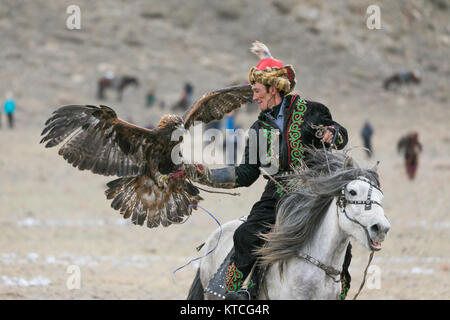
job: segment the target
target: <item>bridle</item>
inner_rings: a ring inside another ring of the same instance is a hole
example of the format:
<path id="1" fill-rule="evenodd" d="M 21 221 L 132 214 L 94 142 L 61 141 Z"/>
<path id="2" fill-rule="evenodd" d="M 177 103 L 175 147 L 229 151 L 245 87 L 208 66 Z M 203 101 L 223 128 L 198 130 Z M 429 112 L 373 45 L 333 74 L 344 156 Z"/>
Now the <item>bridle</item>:
<path id="1" fill-rule="evenodd" d="M 359 180 L 367 183 L 370 185 L 367 198 L 365 201 L 361 201 L 349 200 L 345 197 L 345 187 L 347 186 L 342 187 L 340 196 L 337 199 L 337 206 L 341 208 L 345 214 L 348 219 L 354 222 L 357 221 L 348 217 L 345 211 L 345 208 L 347 204 L 354 204 L 365 205 L 365 210 L 371 210 L 373 204 L 379 205 L 381 207 L 383 206 L 378 202 L 371 199 L 372 193 L 373 188 L 377 189 L 381 194 L 383 194 L 382 190 L 376 185 L 373 182 L 366 178 L 362 177 L 358 177 L 358 178 L 354 180 Z M 360 224 L 359 222 L 356 223 Z"/>
<path id="2" fill-rule="evenodd" d="M 364 201 L 348 200 L 345 196 L 345 187 L 347 186 L 342 187 L 340 196 L 337 198 L 336 203 L 337 204 L 336 209 L 338 216 L 339 212 L 338 208 L 342 208 L 341 209 L 347 219 L 352 222 L 357 224 L 362 227 L 365 232 L 368 240 L 370 238 L 368 228 L 362 224 L 357 220 L 349 217 L 345 209 L 347 204 L 365 205 L 365 210 L 371 210 L 373 204 L 379 205 L 381 207 L 383 206 L 378 202 L 371 199 L 372 193 L 373 188 L 377 189 L 381 194 L 383 194 L 382 190 L 370 180 L 361 176 L 356 179 L 365 182 L 369 184 L 369 187 L 367 199 Z M 355 301 L 363 287 L 365 283 L 366 278 L 368 269 L 372 260 L 375 251 L 370 252 L 368 263 L 365 269 L 363 279 L 358 291 L 353 298 Z"/>
<path id="3" fill-rule="evenodd" d="M 380 203 L 376 201 L 371 199 L 373 189 L 375 188 L 383 194 L 382 190 L 370 180 L 361 176 L 354 180 L 359 180 L 367 183 L 370 185 L 367 198 L 365 201 L 348 200 L 345 196 L 345 189 L 347 185 L 342 187 L 341 192 L 336 201 L 337 206 L 336 210 L 338 214 L 339 212 L 338 208 L 340 208 L 343 213 L 348 220 L 361 226 L 365 231 L 369 240 L 369 232 L 366 226 L 362 224 L 357 220 L 349 217 L 345 209 L 347 204 L 365 205 L 365 210 L 371 210 L 372 206 L 376 204 L 382 207 Z M 299 253 L 299 257 L 304 259 L 309 262 L 321 269 L 326 273 L 326 275 L 333 279 L 334 282 L 340 282 L 341 279 L 338 280 L 334 277 L 341 275 L 341 271 L 334 268 L 326 265 L 309 255 L 304 253 Z M 369 263 L 366 268 L 363 282 L 358 293 L 354 298 L 355 299 L 361 290 L 364 284 L 367 271 L 373 256 L 373 250 L 369 259 Z"/>
<path id="4" fill-rule="evenodd" d="M 361 176 L 354 180 L 359 180 L 367 183 L 370 185 L 367 198 L 365 201 L 348 200 L 345 196 L 345 187 L 347 186 L 342 187 L 340 196 L 337 198 L 336 202 L 337 206 L 336 211 L 339 216 L 339 212 L 338 208 L 342 208 L 341 209 L 347 219 L 363 228 L 365 232 L 367 237 L 370 238 L 368 228 L 362 224 L 357 220 L 349 217 L 345 209 L 347 204 L 365 205 L 365 211 L 371 210 L 373 204 L 379 205 L 381 207 L 383 206 L 377 201 L 371 199 L 373 187 L 379 191 L 383 194 L 382 190 L 370 180 Z"/>

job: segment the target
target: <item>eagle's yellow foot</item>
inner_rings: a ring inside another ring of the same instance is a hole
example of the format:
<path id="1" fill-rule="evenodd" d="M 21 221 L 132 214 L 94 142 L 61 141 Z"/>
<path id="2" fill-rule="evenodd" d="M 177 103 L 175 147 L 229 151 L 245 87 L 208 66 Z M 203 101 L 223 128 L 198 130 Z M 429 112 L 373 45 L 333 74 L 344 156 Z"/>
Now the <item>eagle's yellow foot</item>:
<path id="1" fill-rule="evenodd" d="M 161 188 L 166 188 L 168 184 L 169 178 L 169 176 L 168 175 L 159 174 L 156 178 L 157 185 Z"/>

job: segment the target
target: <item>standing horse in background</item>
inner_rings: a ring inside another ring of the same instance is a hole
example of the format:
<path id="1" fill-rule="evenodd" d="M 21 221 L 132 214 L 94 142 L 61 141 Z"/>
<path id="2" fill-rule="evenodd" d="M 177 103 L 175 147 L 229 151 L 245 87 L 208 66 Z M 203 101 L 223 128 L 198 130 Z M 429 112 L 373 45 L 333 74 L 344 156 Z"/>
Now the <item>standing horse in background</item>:
<path id="1" fill-rule="evenodd" d="M 98 80 L 98 85 L 97 98 L 101 100 L 101 99 L 105 99 L 105 89 L 111 88 L 117 91 L 117 100 L 122 101 L 123 92 L 126 87 L 130 85 L 139 86 L 139 81 L 136 77 L 128 76 L 123 76 L 121 77 L 113 78 L 103 77 Z"/>
<path id="2" fill-rule="evenodd" d="M 401 85 L 408 84 L 419 84 L 421 81 L 421 77 L 418 71 L 410 71 L 408 72 L 402 72 L 396 73 L 384 80 L 383 85 L 384 89 L 386 90 L 390 90 L 393 85 L 396 85 L 397 87 Z"/>
<path id="3" fill-rule="evenodd" d="M 341 153 L 332 153 L 308 150 L 312 156 L 307 168 L 286 179 L 291 190 L 279 201 L 276 222 L 270 233 L 260 236 L 267 242 L 258 251 L 260 267 L 263 271 L 262 282 L 259 286 L 258 299 L 329 299 L 346 298 L 341 295 L 341 271 L 347 247 L 351 237 L 372 252 L 379 250 L 390 228 L 390 224 L 385 216 L 381 203 L 383 195 L 379 186 L 378 175 L 374 169 L 364 169 L 359 167 Z M 201 260 L 197 273 L 188 295 L 188 299 L 223 299 L 224 295 L 209 290 L 209 283 L 233 246 L 233 233 L 242 222 L 235 220 L 224 224 L 222 230 L 216 230 L 208 239 L 202 250 L 206 256 Z"/>

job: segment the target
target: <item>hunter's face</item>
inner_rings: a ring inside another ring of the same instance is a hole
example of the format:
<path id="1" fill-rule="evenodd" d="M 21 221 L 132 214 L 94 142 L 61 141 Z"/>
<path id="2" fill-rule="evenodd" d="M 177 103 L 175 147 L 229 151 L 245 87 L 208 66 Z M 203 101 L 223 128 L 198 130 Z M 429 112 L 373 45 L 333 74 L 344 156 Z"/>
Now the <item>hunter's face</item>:
<path id="1" fill-rule="evenodd" d="M 253 96 L 253 100 L 258 104 L 261 111 L 265 111 L 275 105 L 275 93 L 276 89 L 274 87 L 270 87 L 267 93 L 266 86 L 258 82 L 255 82 L 252 86 Z"/>

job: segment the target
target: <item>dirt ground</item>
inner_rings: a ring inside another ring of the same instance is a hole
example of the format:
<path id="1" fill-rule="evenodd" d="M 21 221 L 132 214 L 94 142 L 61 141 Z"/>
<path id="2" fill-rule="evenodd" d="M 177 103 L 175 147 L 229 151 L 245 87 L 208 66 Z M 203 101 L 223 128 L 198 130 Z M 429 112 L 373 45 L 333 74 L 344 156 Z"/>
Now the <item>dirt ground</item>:
<path id="1" fill-rule="evenodd" d="M 218 37 L 214 36 L 223 25 L 218 22 L 200 39 L 201 22 L 190 20 L 179 11 L 177 19 L 167 13 L 170 7 L 160 4 L 162 18 L 140 18 L 133 21 L 131 7 L 122 12 L 130 23 L 117 29 L 114 37 L 106 33 L 111 23 L 107 15 L 121 16 L 120 1 L 115 2 L 107 13 L 98 8 L 85 14 L 87 21 L 96 21 L 97 25 L 85 24 L 85 31 L 77 34 L 53 28 L 55 23 L 64 25 L 65 5 L 18 1 L 2 9 L 0 20 L 7 43 L 0 51 L 2 59 L 7 62 L 0 72 L 0 88 L 13 90 L 17 98 L 16 127 L 9 130 L 3 113 L 0 134 L 0 299 L 185 299 L 196 270 L 193 263 L 173 274 L 174 270 L 198 256 L 195 247 L 203 242 L 218 224 L 199 208 L 185 224 L 155 229 L 132 225 L 111 208 L 104 195 L 105 184 L 112 179 L 73 169 L 59 156 L 56 149 L 45 149 L 39 142 L 44 123 L 56 107 L 69 103 L 90 104 L 108 103 L 122 118 L 141 125 L 158 120 L 169 104 L 177 99 L 186 75 L 181 70 L 185 67 L 196 85 L 195 97 L 226 84 L 223 75 L 237 74 L 244 79 L 247 71 L 257 60 L 250 55 L 241 56 L 235 66 L 233 53 L 227 52 L 227 46 L 246 54 L 252 39 L 264 40 L 264 31 L 248 30 L 250 39 L 235 32 L 245 27 L 246 12 L 232 22 L 239 24 Z M 386 58 L 380 70 L 374 64 L 366 70 L 351 59 L 354 43 L 346 38 L 334 37 L 325 26 L 316 25 L 321 31 L 316 42 L 329 49 L 297 47 L 288 36 L 273 41 L 272 52 L 287 52 L 285 58 L 297 66 L 299 83 L 297 91 L 309 98 L 328 105 L 334 118 L 349 130 L 349 146 L 361 146 L 360 130 L 365 119 L 369 119 L 374 127 L 374 156 L 368 160 L 360 149 L 352 152 L 356 160 L 365 165 L 374 165 L 378 159 L 382 187 L 385 196 L 383 206 L 392 227 L 381 251 L 375 254 L 372 271 L 380 275 L 367 283 L 358 299 L 450 299 L 450 157 L 449 63 L 438 55 L 448 48 L 448 33 L 436 17 L 433 34 L 417 33 L 417 39 L 432 39 L 439 45 L 422 56 L 420 49 L 398 53 L 383 49 L 384 42 L 358 40 L 366 52 L 384 52 Z M 112 91 L 107 102 L 95 99 L 95 83 L 102 62 L 118 66 L 120 72 L 139 72 L 147 83 L 159 83 L 158 98 L 168 101 L 164 110 L 158 105 L 149 110 L 143 104 L 146 86 L 126 91 L 122 102 L 116 102 Z M 222 223 L 247 214 L 262 192 L 266 180 L 261 178 L 250 188 L 240 188 L 238 197 L 203 193 L 201 206 L 211 212 Z M 421 86 L 389 92 L 382 91 L 379 70 L 393 71 L 400 61 L 422 61 L 426 82 Z M 402 157 L 395 151 L 398 138 L 415 129 L 423 146 L 417 177 L 412 181 L 407 179 Z M 369 253 L 353 241 L 353 258 L 350 269 L 353 279 L 350 297 L 354 295 L 360 284 Z M 389 47 L 398 48 L 413 48 L 411 37 L 396 37 L 394 21 L 390 21 Z M 257 113 L 240 112 L 237 124 L 246 129 L 256 119 Z M 204 12 L 235 13 L 229 7 L 226 11 L 215 3 Z M 133 30 L 148 27 L 156 31 L 147 37 Z M 135 39 L 129 46 L 115 44 L 115 39 Z M 209 50 L 208 43 L 216 44 L 223 40 L 208 56 L 199 54 Z M 423 2 L 413 1 L 425 21 L 428 11 L 419 10 Z M 311 37 L 311 27 L 299 24 L 306 37 Z M 147 54 L 151 41 L 155 41 L 157 49 Z M 295 13 L 277 13 L 285 20 Z M 191 40 L 195 45 L 187 46 L 184 57 L 181 49 Z M 320 5 L 319 12 L 328 12 L 327 5 Z M 351 9 L 344 20 L 348 22 L 354 13 Z M 36 5 L 49 6 L 46 10 L 36 10 Z M 24 14 L 11 17 L 8 10 Z M 413 44 L 420 48 L 422 43 L 418 40 Z M 136 1 L 137 7 L 144 6 L 142 1 Z M 332 54 L 330 48 L 342 48 Z M 82 10 L 88 2 L 80 1 Z M 357 28 L 344 23 L 343 28 Z M 188 5 L 187 12 L 193 12 L 193 7 Z M 52 11 L 62 11 L 60 17 Z M 73 281 L 78 274 L 80 282 Z"/>

